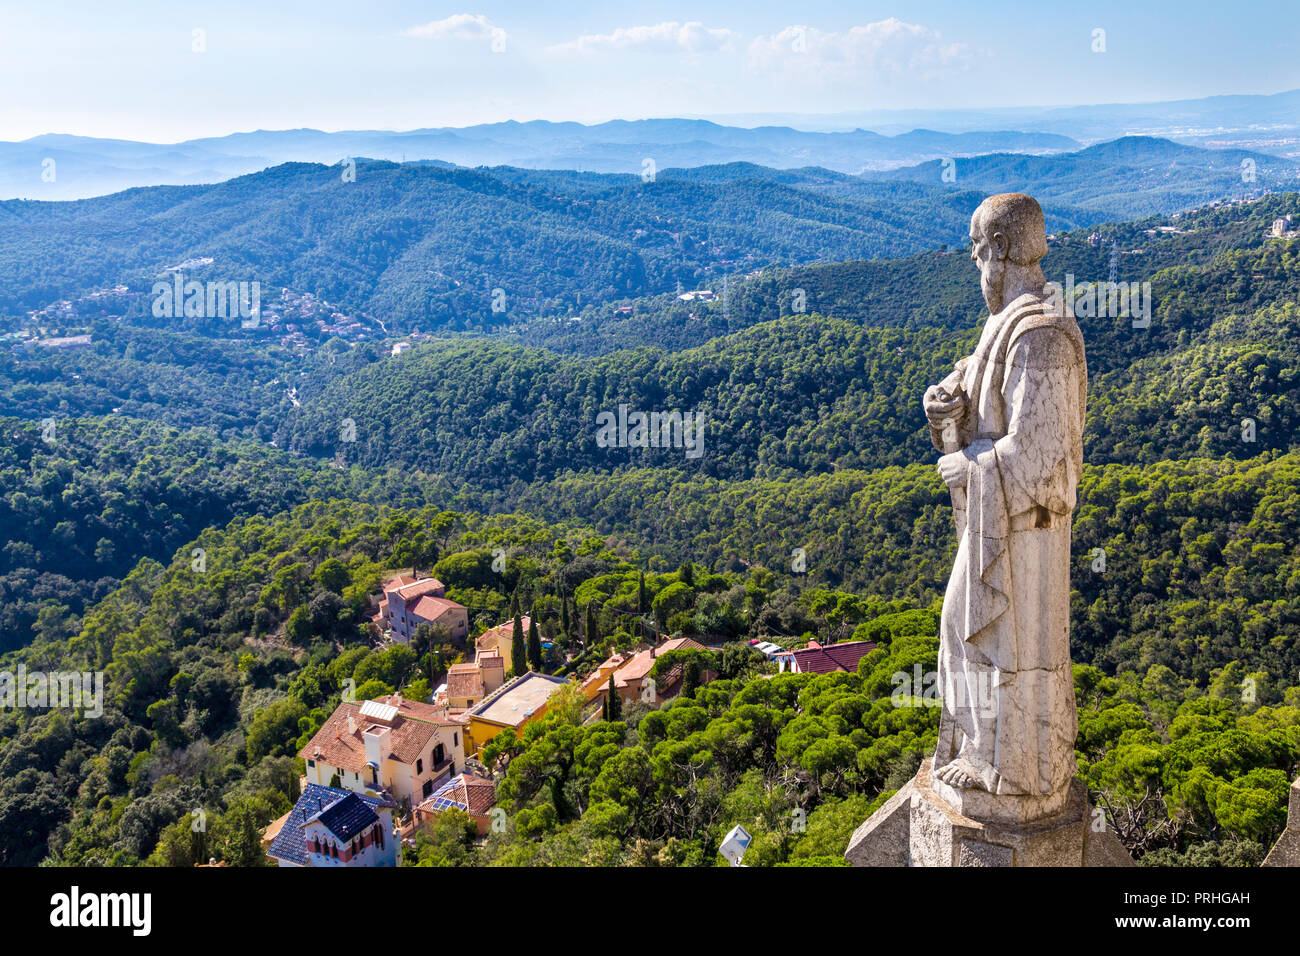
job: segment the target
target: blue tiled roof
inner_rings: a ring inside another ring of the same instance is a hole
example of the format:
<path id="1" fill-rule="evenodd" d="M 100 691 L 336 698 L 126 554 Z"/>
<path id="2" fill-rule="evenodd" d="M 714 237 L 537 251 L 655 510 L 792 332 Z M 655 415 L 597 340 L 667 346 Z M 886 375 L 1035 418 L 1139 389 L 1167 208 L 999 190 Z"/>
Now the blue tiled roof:
<path id="1" fill-rule="evenodd" d="M 378 820 L 377 809 L 388 805 L 384 800 L 352 791 L 313 784 L 307 784 L 285 823 L 271 845 L 269 855 L 288 862 L 306 866 L 307 858 L 304 824 L 316 818 L 342 841 L 349 841 Z"/>

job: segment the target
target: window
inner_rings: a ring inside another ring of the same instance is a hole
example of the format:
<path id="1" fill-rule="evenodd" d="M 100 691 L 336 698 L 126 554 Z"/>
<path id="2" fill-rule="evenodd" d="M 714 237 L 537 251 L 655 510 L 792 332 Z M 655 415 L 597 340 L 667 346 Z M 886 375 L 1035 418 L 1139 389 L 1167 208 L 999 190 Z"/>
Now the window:
<path id="1" fill-rule="evenodd" d="M 444 760 L 445 752 L 444 747 L 440 742 L 434 749 L 432 756 L 432 760 L 434 764 L 440 763 Z"/>
<path id="2" fill-rule="evenodd" d="M 423 785 L 422 796 L 426 798 L 432 793 L 433 787 L 433 780 L 427 780 Z"/>
<path id="3" fill-rule="evenodd" d="M 459 741 L 458 732 L 454 732 L 453 737 L 454 746 L 459 747 L 460 743 Z"/>
<path id="4" fill-rule="evenodd" d="M 416 771 L 417 775 L 418 775 L 423 773 L 423 767 L 421 759 L 417 759 L 416 766 Z"/>

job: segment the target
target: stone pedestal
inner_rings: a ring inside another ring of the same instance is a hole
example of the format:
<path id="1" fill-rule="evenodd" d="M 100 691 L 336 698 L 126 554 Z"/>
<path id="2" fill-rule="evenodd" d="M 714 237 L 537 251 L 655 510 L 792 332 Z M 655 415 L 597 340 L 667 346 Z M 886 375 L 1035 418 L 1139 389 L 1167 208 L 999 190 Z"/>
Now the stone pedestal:
<path id="1" fill-rule="evenodd" d="M 1289 793 L 1288 819 L 1286 828 L 1262 864 L 1269 867 L 1300 866 L 1300 778 L 1291 785 Z"/>
<path id="2" fill-rule="evenodd" d="M 931 760 L 924 761 L 914 778 L 894 795 L 853 834 L 845 858 L 854 866 L 966 866 L 989 867 L 1012 866 L 1132 866 L 1136 865 L 1112 831 L 1092 829 L 1093 817 L 1084 785 L 1076 779 L 1063 793 L 1046 798 L 999 798 L 982 791 L 960 791 L 931 778 Z"/>

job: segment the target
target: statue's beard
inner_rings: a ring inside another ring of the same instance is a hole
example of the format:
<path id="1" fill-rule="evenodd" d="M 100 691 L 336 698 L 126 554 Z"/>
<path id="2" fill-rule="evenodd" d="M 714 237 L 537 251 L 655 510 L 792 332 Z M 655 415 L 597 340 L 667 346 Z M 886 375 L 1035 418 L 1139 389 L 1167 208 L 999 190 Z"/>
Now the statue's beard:
<path id="1" fill-rule="evenodd" d="M 1001 262 L 995 260 L 990 262 L 985 269 L 981 270 L 981 289 L 985 300 L 991 314 L 997 314 L 1004 307 L 1003 292 L 1005 276 L 1005 270 Z"/>

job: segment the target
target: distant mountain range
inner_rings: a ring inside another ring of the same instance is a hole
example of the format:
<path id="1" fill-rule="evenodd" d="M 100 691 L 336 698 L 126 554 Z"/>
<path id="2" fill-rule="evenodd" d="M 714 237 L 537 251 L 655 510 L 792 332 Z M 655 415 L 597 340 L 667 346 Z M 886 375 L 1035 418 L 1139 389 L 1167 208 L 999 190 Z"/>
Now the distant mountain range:
<path id="1" fill-rule="evenodd" d="M 701 120 L 654 119 L 637 121 L 614 121 L 592 126 L 568 122 L 509 122 L 454 129 L 325 132 L 310 129 L 252 132 L 166 145 L 51 134 L 15 143 L 0 143 L 0 198 L 73 199 L 101 195 L 136 186 L 213 183 L 287 162 L 335 163 L 357 157 L 394 161 L 435 160 L 462 166 L 502 166 L 635 174 L 662 169 L 745 162 L 776 168 L 816 166 L 849 173 L 907 165 L 939 157 L 962 157 L 998 151 L 1045 155 L 1079 148 L 1079 143 L 1065 135 L 1003 131 L 952 133 L 918 130 L 888 137 L 862 129 L 848 132 L 808 132 L 786 127 L 734 128 Z"/>
<path id="2" fill-rule="evenodd" d="M 357 157 L 394 161 L 435 160 L 462 166 L 499 166 L 623 173 L 745 162 L 776 168 L 819 167 L 854 174 L 992 153 L 1049 156 L 1120 136 L 1147 135 L 1216 148 L 1243 148 L 1300 160 L 1300 94 L 1300 90 L 1266 96 L 1222 96 L 1166 103 L 965 111 L 883 111 L 830 115 L 739 116 L 712 120 L 674 118 L 608 122 L 590 126 L 571 122 L 506 122 L 465 127 L 391 131 L 260 130 L 167 145 L 49 133 L 19 142 L 0 142 L 0 198 L 73 199 L 101 195 L 137 186 L 213 183 L 287 162 L 335 163 Z"/>
<path id="3" fill-rule="evenodd" d="M 839 131 L 864 128 L 891 135 L 923 127 L 955 133 L 1011 129 L 1059 134 L 1087 143 L 1133 135 L 1157 136 L 1195 145 L 1238 146 L 1295 157 L 1300 156 L 1300 89 L 1266 95 L 1222 95 L 1188 100 L 1047 107 L 997 108 L 950 110 L 875 110 L 821 115 L 780 113 L 715 115 L 706 117 L 717 123 L 748 127 L 763 125 L 791 125 L 808 130 Z"/>
<path id="4" fill-rule="evenodd" d="M 1300 187 L 1300 162 L 1241 149 L 1211 150 L 1174 143 L 1164 139 L 1134 136 L 1097 144 L 1076 152 L 1048 157 L 1000 153 L 946 161 L 936 160 L 892 171 L 864 174 L 864 178 L 922 183 L 950 182 L 954 186 L 987 194 L 1012 191 L 1027 191 L 1046 204 L 1094 211 L 1111 220 L 1121 208 L 1127 218 L 1175 212 L 1223 198 L 1235 198 Z"/>

